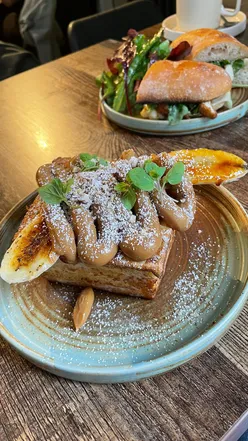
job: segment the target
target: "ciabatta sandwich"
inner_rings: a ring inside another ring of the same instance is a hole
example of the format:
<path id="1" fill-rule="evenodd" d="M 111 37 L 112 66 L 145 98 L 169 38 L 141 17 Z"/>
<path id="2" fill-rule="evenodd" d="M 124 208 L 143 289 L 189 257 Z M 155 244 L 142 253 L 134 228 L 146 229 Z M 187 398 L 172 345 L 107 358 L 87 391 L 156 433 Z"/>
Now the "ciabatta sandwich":
<path id="1" fill-rule="evenodd" d="M 230 94 L 232 83 L 229 75 L 220 67 L 208 63 L 185 60 L 175 62 L 166 60 L 162 60 L 155 63 L 148 69 L 139 87 L 136 99 L 137 103 L 144 103 L 145 105 L 141 113 L 141 117 L 152 119 L 168 119 L 169 123 L 174 124 L 178 123 L 183 118 L 189 118 L 198 114 L 212 119 L 217 117 L 217 110 L 223 107 L 232 108 L 231 94 Z"/>
<path id="2" fill-rule="evenodd" d="M 229 74 L 233 82 L 233 87 L 242 86 L 248 86 L 248 61 L 246 60 L 248 57 L 248 47 L 240 42 L 235 38 L 220 31 L 213 29 L 204 28 L 193 30 L 183 34 L 171 43 L 171 49 L 175 48 L 183 41 L 187 41 L 192 47 L 191 53 L 185 59 L 218 64 L 225 69 Z"/>

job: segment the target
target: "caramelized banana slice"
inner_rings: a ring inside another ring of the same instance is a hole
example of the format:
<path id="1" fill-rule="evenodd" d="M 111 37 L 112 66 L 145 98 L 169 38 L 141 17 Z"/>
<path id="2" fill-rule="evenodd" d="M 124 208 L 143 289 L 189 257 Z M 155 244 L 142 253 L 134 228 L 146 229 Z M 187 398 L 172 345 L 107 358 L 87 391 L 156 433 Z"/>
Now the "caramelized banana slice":
<path id="1" fill-rule="evenodd" d="M 244 176 L 248 172 L 247 163 L 239 157 L 233 154 L 221 150 L 199 149 L 193 150 L 181 150 L 168 153 L 162 153 L 162 157 L 173 164 L 174 162 L 181 161 L 185 164 L 186 172 L 190 177 L 193 185 L 204 184 L 215 184 L 220 185 L 221 183 L 234 181 Z"/>
<path id="2" fill-rule="evenodd" d="M 27 213 L 17 233 L 11 246 L 5 254 L 1 264 L 0 275 L 2 279 L 9 283 L 17 283 L 30 281 L 36 278 L 41 274 L 48 269 L 58 260 L 59 256 L 52 249 L 52 244 L 44 217 L 40 208 L 40 204 L 39 197 L 37 197 Z"/>

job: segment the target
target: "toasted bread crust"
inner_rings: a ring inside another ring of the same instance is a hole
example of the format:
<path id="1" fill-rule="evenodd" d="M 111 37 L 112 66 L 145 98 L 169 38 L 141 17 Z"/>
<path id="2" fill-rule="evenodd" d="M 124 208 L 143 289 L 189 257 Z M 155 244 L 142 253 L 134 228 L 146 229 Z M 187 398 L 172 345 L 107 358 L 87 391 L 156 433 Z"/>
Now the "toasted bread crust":
<path id="1" fill-rule="evenodd" d="M 155 297 L 165 271 L 166 265 L 174 239 L 175 232 L 169 228 L 165 228 L 163 232 L 163 244 L 156 256 L 143 262 L 135 262 L 129 259 L 120 252 L 117 255 L 111 262 L 104 266 L 96 268 L 88 266 L 81 262 L 74 264 L 66 264 L 60 260 L 52 267 L 43 274 L 49 280 L 64 283 L 82 286 L 90 286 L 97 289 L 102 289 L 110 292 L 135 296 L 151 299 Z"/>
<path id="2" fill-rule="evenodd" d="M 239 57 L 243 58 L 248 57 L 248 47 L 241 43 L 235 38 L 218 30 L 205 28 L 201 28 L 185 33 L 176 39 L 171 43 L 171 48 L 174 48 L 183 41 L 187 41 L 192 47 L 192 52 L 185 58 L 188 60 L 199 60 L 199 57 L 202 51 L 211 46 L 223 44 L 231 45 L 239 50 L 242 55 Z"/>
<path id="3" fill-rule="evenodd" d="M 151 102 L 155 103 L 166 102 L 200 102 L 209 101 L 224 94 L 230 90 L 232 85 L 230 77 L 222 68 L 211 64 L 193 61 L 181 61 L 175 62 L 162 60 L 155 63 L 149 68 L 140 85 L 137 95 L 137 103 L 147 103 Z"/>

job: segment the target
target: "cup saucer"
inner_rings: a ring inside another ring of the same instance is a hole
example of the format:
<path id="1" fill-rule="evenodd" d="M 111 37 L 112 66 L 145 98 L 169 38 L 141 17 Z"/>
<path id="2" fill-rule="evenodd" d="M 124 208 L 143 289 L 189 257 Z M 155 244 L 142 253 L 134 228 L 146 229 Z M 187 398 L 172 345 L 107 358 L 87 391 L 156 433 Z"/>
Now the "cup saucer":
<path id="1" fill-rule="evenodd" d="M 222 18 L 220 20 L 220 24 L 218 30 L 233 36 L 237 36 L 245 30 L 247 17 L 242 11 L 239 11 L 237 15 L 233 17 L 226 18 L 227 21 L 234 24 L 231 26 L 226 26 Z M 162 26 L 164 30 L 164 37 L 170 41 L 174 41 L 178 37 L 184 33 L 177 25 L 176 13 L 173 15 L 168 17 L 163 21 Z"/>

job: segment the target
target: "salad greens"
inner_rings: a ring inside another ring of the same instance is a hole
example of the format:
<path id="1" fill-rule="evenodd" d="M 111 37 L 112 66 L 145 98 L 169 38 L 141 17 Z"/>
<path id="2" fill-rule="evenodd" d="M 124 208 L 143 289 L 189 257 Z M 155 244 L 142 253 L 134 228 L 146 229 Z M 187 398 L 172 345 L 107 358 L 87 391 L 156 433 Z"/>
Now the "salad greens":
<path id="1" fill-rule="evenodd" d="M 190 115 L 190 111 L 188 107 L 184 104 L 180 103 L 176 104 L 173 104 L 168 106 L 169 110 L 168 118 L 169 124 L 174 125 L 178 123 L 183 119 L 185 115 Z"/>
<path id="2" fill-rule="evenodd" d="M 137 33 L 134 29 L 130 29 L 127 36 L 111 58 L 107 60 L 109 71 L 105 71 L 95 79 L 98 86 L 102 91 L 102 97 L 115 111 L 128 114 L 134 116 L 140 116 L 140 113 L 143 108 L 143 104 L 136 103 L 136 95 L 140 83 L 148 69 L 155 61 L 167 59 L 177 61 L 185 58 L 191 52 L 191 47 L 188 42 L 183 41 L 171 51 L 169 41 L 162 38 L 162 29 L 151 38 L 147 38 L 144 34 Z M 180 104 L 174 106 L 169 112 L 169 123 L 174 124 L 180 120 L 186 113 L 186 107 Z"/>
<path id="3" fill-rule="evenodd" d="M 169 124 L 173 125 L 179 123 L 183 118 L 198 115 L 198 105 L 187 103 L 173 103 L 166 105 L 161 111 L 161 105 L 155 103 L 143 104 L 136 103 L 136 96 L 139 85 L 150 66 L 156 61 L 168 59 L 168 60 L 177 61 L 184 59 L 190 54 L 192 48 L 187 41 L 183 41 L 177 46 L 171 50 L 169 41 L 163 39 L 161 30 L 151 38 L 147 38 L 144 34 L 137 33 L 134 29 L 130 29 L 119 48 L 117 49 L 112 58 L 107 59 L 107 64 L 110 71 L 104 71 L 95 79 L 98 86 L 102 91 L 102 99 L 106 101 L 108 105 L 118 112 L 134 116 L 152 119 L 168 119 Z M 228 65 L 232 66 L 235 75 L 244 65 L 244 60 L 240 59 L 231 62 L 227 60 L 217 61 L 211 63 L 224 68 Z"/>
<path id="4" fill-rule="evenodd" d="M 148 68 L 150 62 L 149 55 L 151 53 L 157 55 L 157 59 L 163 59 L 167 58 L 170 52 L 168 43 L 166 47 L 161 37 L 161 33 L 159 33 L 154 35 L 153 39 L 144 40 L 146 39 L 138 40 L 139 44 L 136 48 L 136 54 L 132 60 L 130 64 L 128 69 L 126 82 L 127 88 L 127 95 L 125 89 L 125 81 L 124 74 L 116 90 L 115 97 L 113 103 L 113 109 L 119 112 L 125 112 L 127 109 L 127 99 L 129 99 L 132 110 L 131 109 L 131 114 L 135 113 L 135 111 L 140 109 L 140 105 L 136 109 L 136 92 L 134 92 L 134 88 L 136 80 L 141 80 L 144 76 Z M 144 44 L 140 44 L 142 40 Z M 134 38 L 134 45 L 136 40 Z"/>
<path id="5" fill-rule="evenodd" d="M 232 62 L 232 66 L 234 71 L 234 74 L 238 72 L 238 71 L 244 67 L 244 60 L 242 59 L 237 59 L 239 60 L 234 60 L 236 61 Z"/>
<path id="6" fill-rule="evenodd" d="M 122 113 L 128 113 L 136 116 L 140 112 L 142 105 L 136 103 L 136 92 L 135 87 L 138 81 L 142 80 L 150 64 L 155 61 L 165 59 L 170 55 L 169 41 L 163 39 L 161 35 L 161 31 L 149 39 L 145 35 L 136 33 L 134 30 L 130 30 L 127 36 L 112 58 L 107 60 L 108 67 L 111 68 L 109 72 L 104 72 L 96 78 L 97 87 L 102 87 L 103 97 L 110 106 L 115 110 Z"/>
<path id="7" fill-rule="evenodd" d="M 239 60 L 231 61 L 225 60 L 219 61 L 215 61 L 211 63 L 214 64 L 223 68 L 225 68 L 226 65 L 232 65 L 232 67 L 235 75 L 240 69 L 242 69 L 244 66 L 244 60 L 242 59 L 237 59 Z"/>

